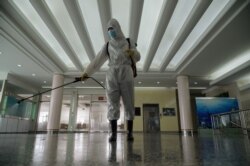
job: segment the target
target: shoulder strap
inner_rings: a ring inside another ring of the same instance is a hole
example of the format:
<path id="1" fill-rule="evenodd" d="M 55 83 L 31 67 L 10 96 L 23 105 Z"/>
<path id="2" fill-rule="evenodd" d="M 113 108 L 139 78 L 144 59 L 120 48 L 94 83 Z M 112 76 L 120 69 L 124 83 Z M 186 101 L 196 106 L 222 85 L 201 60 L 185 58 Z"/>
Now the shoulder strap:
<path id="1" fill-rule="evenodd" d="M 131 65 L 133 72 L 133 76 L 136 77 L 137 75 L 137 73 L 136 64 L 131 56 L 130 57 L 131 61 Z M 131 47 L 130 39 L 128 38 L 125 39 L 127 40 L 129 45 L 129 50 Z M 136 46 L 137 46 L 136 42 L 135 45 Z"/>
<path id="2" fill-rule="evenodd" d="M 130 38 L 126 38 L 127 41 L 129 45 L 129 50 L 131 47 Z"/>
<path id="3" fill-rule="evenodd" d="M 106 51 L 109 58 L 110 58 L 110 57 L 108 49 L 109 46 L 109 42 L 107 42 L 106 47 Z"/>
<path id="4" fill-rule="evenodd" d="M 127 41 L 129 45 L 129 48 L 131 48 L 130 38 L 126 38 Z M 135 43 L 135 47 L 137 47 L 137 43 Z"/>
<path id="5" fill-rule="evenodd" d="M 109 51 L 108 52 L 109 42 L 107 42 L 106 47 L 106 51 L 109 58 L 110 58 Z M 127 41 L 129 45 L 129 50 L 131 47 L 130 38 L 126 38 Z M 136 42 L 135 45 L 136 46 L 137 46 Z"/>

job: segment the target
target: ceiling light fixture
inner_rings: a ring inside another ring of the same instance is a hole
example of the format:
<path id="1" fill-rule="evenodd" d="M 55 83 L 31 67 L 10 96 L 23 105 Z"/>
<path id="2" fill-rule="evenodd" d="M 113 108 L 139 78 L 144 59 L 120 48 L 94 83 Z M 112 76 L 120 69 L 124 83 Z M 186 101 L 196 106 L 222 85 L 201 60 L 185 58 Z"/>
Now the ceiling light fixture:
<path id="1" fill-rule="evenodd" d="M 69 68 L 67 69 L 76 69 L 75 65 L 73 63 L 62 47 L 57 41 L 57 40 L 44 22 L 39 15 L 30 2 L 31 1 L 25 1 L 13 0 L 13 3 L 11 3 L 13 6 L 19 9 L 29 22 L 30 24 L 34 26 L 34 28 L 40 35 L 43 39 L 45 41 L 46 41 L 54 52 L 58 54 L 55 55 Z"/>
<path id="2" fill-rule="evenodd" d="M 78 0 L 78 3 L 85 21 L 88 32 L 90 33 L 91 39 L 95 53 L 99 53 L 98 52 L 102 47 L 105 42 L 104 36 L 101 34 L 107 33 L 106 32 L 106 31 L 103 33 L 103 31 L 100 16 L 101 15 L 98 6 L 98 1 L 88 0 L 81 1 L 83 0 Z M 93 21 L 94 20 L 96 21 Z"/>
<path id="3" fill-rule="evenodd" d="M 42 83 L 46 84 L 48 82 L 45 81 Z"/>
<path id="4" fill-rule="evenodd" d="M 115 18 L 120 21 L 120 26 L 122 27 L 124 35 L 127 36 L 129 36 L 129 16 L 130 16 L 128 11 L 129 11 L 131 7 L 130 3 L 131 5 L 131 0 L 120 1 L 114 0 L 112 0 L 110 1 L 111 5 L 111 10 L 112 18 Z"/>
<path id="5" fill-rule="evenodd" d="M 183 31 L 182 29 L 185 24 L 185 23 L 193 9 L 194 9 L 194 6 L 199 2 L 195 0 L 185 1 L 187 0 L 180 0 L 182 1 L 178 1 L 176 8 L 174 11 L 173 15 L 166 30 L 160 43 L 154 58 L 151 64 L 150 69 L 151 71 L 155 70 L 159 70 L 163 60 L 165 55 L 168 56 L 171 48 L 175 41 L 177 36 Z"/>
<path id="6" fill-rule="evenodd" d="M 32 75 L 33 77 L 37 75 L 35 74 L 34 72 Z"/>
<path id="7" fill-rule="evenodd" d="M 236 68 L 239 68 L 245 65 L 249 65 L 248 64 L 250 60 L 250 49 L 249 49 L 243 53 L 242 54 L 239 58 L 239 56 L 233 59 L 227 63 L 223 65 L 222 66 L 220 69 L 212 73 L 211 76 L 212 79 L 217 79 L 228 73 L 232 72 L 233 71 L 238 69 Z"/>
<path id="8" fill-rule="evenodd" d="M 158 82 L 157 80 L 157 84 L 160 84 L 159 80 Z"/>
<path id="9" fill-rule="evenodd" d="M 149 50 L 150 46 L 150 42 L 153 37 L 155 29 L 157 29 L 156 24 L 157 26 L 157 21 L 160 15 L 161 9 L 161 8 L 164 4 L 163 5 L 164 1 L 162 0 L 156 0 L 158 1 L 152 0 L 146 0 L 148 1 L 144 1 L 143 6 L 142 16 L 141 19 L 139 31 L 137 43 L 138 43 L 138 46 L 137 47 L 140 52 L 141 55 L 147 55 L 147 53 Z M 136 64 L 138 69 L 142 69 L 144 63 L 146 59 L 146 56 L 141 56 L 141 57 L 140 61 Z M 119 13 L 121 13 L 120 10 Z"/>
<path id="10" fill-rule="evenodd" d="M 22 65 L 21 64 L 17 64 L 18 67 L 22 67 Z"/>
<path id="11" fill-rule="evenodd" d="M 59 26 L 62 27 L 61 29 L 63 33 L 67 39 L 71 47 L 81 61 L 79 62 L 83 65 L 85 65 L 89 63 L 90 62 L 85 49 L 83 45 L 78 43 L 81 43 L 81 40 L 73 23 L 65 5 L 63 1 L 59 0 L 54 0 L 52 1 L 45 1 L 48 7 L 55 18 Z"/>
<path id="12" fill-rule="evenodd" d="M 201 18 L 180 48 L 172 59 L 168 65 L 166 69 L 167 71 L 176 70 L 179 65 L 185 60 L 190 53 L 200 42 L 206 35 L 208 33 L 230 8 L 235 2 L 234 0 L 222 0 L 220 1 L 212 1 L 212 2 Z"/>
<path id="13" fill-rule="evenodd" d="M 140 82 L 139 80 L 138 84 L 142 84 L 141 80 Z"/>

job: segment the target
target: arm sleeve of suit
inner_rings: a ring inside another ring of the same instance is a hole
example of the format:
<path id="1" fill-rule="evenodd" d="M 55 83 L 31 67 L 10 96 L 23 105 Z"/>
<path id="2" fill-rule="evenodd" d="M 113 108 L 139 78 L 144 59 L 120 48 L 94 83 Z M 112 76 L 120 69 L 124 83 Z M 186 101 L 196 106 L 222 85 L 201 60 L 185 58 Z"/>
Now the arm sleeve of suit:
<path id="1" fill-rule="evenodd" d="M 85 74 L 86 72 L 88 76 L 90 76 L 96 72 L 96 71 L 100 69 L 100 68 L 105 62 L 108 58 L 106 47 L 106 43 L 98 53 L 97 55 L 94 59 L 87 67 L 84 72 Z"/>
<path id="2" fill-rule="evenodd" d="M 141 56 L 140 55 L 139 51 L 136 49 L 136 42 L 135 44 L 134 40 L 130 39 L 130 50 L 134 51 L 134 53 L 133 58 L 135 62 L 138 62 L 139 61 Z"/>

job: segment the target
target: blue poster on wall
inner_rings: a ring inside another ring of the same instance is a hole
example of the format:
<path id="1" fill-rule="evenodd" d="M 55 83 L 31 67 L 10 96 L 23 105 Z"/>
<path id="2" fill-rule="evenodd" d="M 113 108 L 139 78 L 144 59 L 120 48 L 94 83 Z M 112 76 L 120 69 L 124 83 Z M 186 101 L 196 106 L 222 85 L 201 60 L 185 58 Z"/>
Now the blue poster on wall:
<path id="1" fill-rule="evenodd" d="M 210 128 L 212 127 L 211 120 L 211 115 L 220 113 L 229 112 L 233 110 L 237 110 L 239 109 L 237 99 L 233 98 L 215 97 L 198 97 L 194 100 L 196 100 L 196 110 L 198 119 L 199 127 L 202 128 Z"/>

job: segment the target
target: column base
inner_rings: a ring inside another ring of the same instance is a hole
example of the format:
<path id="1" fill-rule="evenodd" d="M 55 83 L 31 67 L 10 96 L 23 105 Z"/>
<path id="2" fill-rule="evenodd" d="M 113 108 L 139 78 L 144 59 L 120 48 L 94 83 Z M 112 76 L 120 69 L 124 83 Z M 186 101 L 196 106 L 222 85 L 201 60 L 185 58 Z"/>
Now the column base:
<path id="1" fill-rule="evenodd" d="M 47 134 L 58 134 L 59 132 L 59 130 L 57 129 L 49 129 L 48 131 L 47 129 Z"/>
<path id="2" fill-rule="evenodd" d="M 185 136 L 192 136 L 198 132 L 196 131 L 192 129 L 193 130 L 189 129 L 184 129 L 186 130 L 181 130 L 182 135 Z"/>

